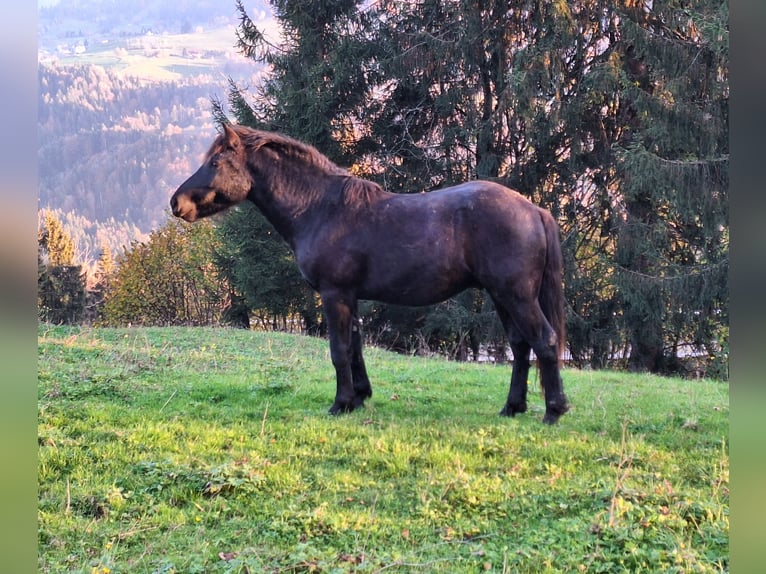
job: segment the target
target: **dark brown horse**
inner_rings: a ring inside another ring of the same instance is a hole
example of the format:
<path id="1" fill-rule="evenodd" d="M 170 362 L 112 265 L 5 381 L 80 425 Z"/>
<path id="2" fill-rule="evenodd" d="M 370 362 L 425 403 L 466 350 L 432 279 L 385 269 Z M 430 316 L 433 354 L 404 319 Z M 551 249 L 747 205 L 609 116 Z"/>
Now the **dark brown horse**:
<path id="1" fill-rule="evenodd" d="M 509 395 L 501 414 L 511 416 L 525 412 L 530 349 L 537 355 L 546 408 L 543 421 L 552 425 L 569 408 L 560 376 L 559 359 L 564 343 L 564 320 L 562 282 L 562 260 L 558 227 L 549 212 L 536 206 L 516 192 L 495 183 L 476 181 L 429 193 L 397 194 L 386 192 L 379 185 L 354 177 L 311 147 L 282 135 L 224 124 L 223 133 L 216 138 L 198 171 L 180 186 L 170 201 L 173 214 L 191 223 L 248 199 L 255 204 L 292 248 L 302 276 L 320 294 L 328 327 L 332 363 L 336 369 L 337 390 L 330 414 L 355 410 L 372 394 L 362 354 L 362 337 L 356 307 L 360 299 L 416 306 L 440 302 L 468 288 L 483 288 L 490 294 L 509 339 L 514 358 Z"/>

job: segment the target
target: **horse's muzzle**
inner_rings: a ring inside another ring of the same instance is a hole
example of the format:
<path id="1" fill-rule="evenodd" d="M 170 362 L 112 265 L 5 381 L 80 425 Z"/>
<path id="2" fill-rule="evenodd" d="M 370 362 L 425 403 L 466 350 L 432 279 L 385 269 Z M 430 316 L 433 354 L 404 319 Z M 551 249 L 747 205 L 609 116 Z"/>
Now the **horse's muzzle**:
<path id="1" fill-rule="evenodd" d="M 181 218 L 188 222 L 194 222 L 197 218 L 197 211 L 195 203 L 186 196 L 184 195 L 179 196 L 174 194 L 170 201 L 170 205 L 173 215 Z"/>

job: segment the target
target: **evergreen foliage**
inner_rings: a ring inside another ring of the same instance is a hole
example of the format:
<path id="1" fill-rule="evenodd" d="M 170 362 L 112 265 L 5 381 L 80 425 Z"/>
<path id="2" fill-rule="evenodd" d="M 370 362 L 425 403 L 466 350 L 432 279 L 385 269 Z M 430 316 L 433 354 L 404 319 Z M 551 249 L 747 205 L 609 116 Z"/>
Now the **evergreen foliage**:
<path id="1" fill-rule="evenodd" d="M 41 320 L 56 324 L 78 324 L 83 318 L 86 304 L 85 275 L 81 266 L 75 264 L 75 251 L 73 239 L 67 234 L 58 218 L 52 212 L 44 211 L 39 214 L 42 220 L 38 228 L 38 316 Z"/>
<path id="2" fill-rule="evenodd" d="M 84 315 L 86 298 L 85 281 L 81 266 L 77 265 L 38 266 L 38 315 L 41 320 L 55 324 L 79 324 L 82 320 Z"/>
<path id="3" fill-rule="evenodd" d="M 622 184 L 623 216 L 617 230 L 615 283 L 618 290 L 626 332 L 631 347 L 629 366 L 633 370 L 678 371 L 678 350 L 683 343 L 712 357 L 726 352 L 728 313 L 728 61 L 727 4 L 701 2 L 688 9 L 678 9 L 674 4 L 656 3 L 652 12 L 636 11 L 626 14 L 623 31 L 631 56 L 648 77 L 624 78 L 621 95 L 633 118 L 616 153 L 616 165 Z"/>
<path id="4" fill-rule="evenodd" d="M 312 333 L 319 329 L 320 318 L 316 297 L 300 276 L 289 247 L 268 222 L 252 204 L 246 203 L 233 210 L 216 228 L 216 236 L 220 242 L 213 255 L 215 264 L 223 275 L 236 289 L 232 299 L 234 308 L 229 309 L 226 321 L 237 326 L 242 326 L 244 310 L 249 314 L 251 309 L 255 324 L 261 328 L 291 330 L 295 318 L 301 319 L 303 327 Z M 253 324 L 250 319 L 245 325 Z"/>
<path id="5" fill-rule="evenodd" d="M 270 45 L 238 2 L 241 19 L 237 38 L 244 53 L 272 68 L 256 99 L 233 84 L 229 104 L 239 122 L 284 132 L 313 144 L 335 161 L 397 192 L 417 192 L 475 178 L 491 179 L 515 188 L 555 214 L 562 228 L 568 312 L 569 351 L 576 364 L 600 367 L 621 356 L 634 371 L 682 372 L 700 369 L 726 377 L 728 325 L 728 3 L 703 1 L 687 5 L 671 1 L 515 2 L 504 0 L 425 0 L 409 3 L 384 0 L 372 4 L 347 0 L 318 3 L 311 0 L 279 0 L 272 3 L 285 35 L 281 45 Z M 463 321 L 460 314 L 486 308 L 480 293 L 470 306 L 454 302 L 409 313 L 371 304 L 369 321 L 379 332 L 398 331 L 397 341 L 423 339 L 427 324 L 437 349 L 468 334 L 487 344 L 489 330 L 482 319 Z M 692 364 L 682 358 L 691 352 L 702 356 L 701 364 Z"/>
<path id="6" fill-rule="evenodd" d="M 70 266 L 74 264 L 74 257 L 75 247 L 74 242 L 70 235 L 66 233 L 61 222 L 53 212 L 43 210 L 42 214 L 44 221 L 38 232 L 38 241 L 41 249 L 43 249 L 46 255 L 48 264 L 53 267 L 60 266 Z"/>

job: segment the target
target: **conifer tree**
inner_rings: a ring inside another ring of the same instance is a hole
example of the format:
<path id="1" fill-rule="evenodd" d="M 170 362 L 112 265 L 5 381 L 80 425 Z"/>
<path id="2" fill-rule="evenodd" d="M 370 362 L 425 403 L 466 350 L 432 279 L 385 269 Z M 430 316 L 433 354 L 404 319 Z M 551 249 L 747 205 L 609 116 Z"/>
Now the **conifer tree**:
<path id="1" fill-rule="evenodd" d="M 75 246 L 74 241 L 70 235 L 66 233 L 61 222 L 52 211 L 45 210 L 43 213 L 43 223 L 38 233 L 38 240 L 43 249 L 46 254 L 48 264 L 53 267 L 74 265 Z"/>
<path id="2" fill-rule="evenodd" d="M 231 212 L 215 229 L 220 242 L 213 255 L 213 259 L 220 272 L 235 288 L 228 313 L 228 319 L 231 324 L 240 326 L 256 324 L 265 328 L 285 329 L 290 319 L 300 316 L 304 328 L 313 332 L 319 328 L 319 311 L 313 294 L 300 275 L 289 247 L 254 206 L 245 204 Z M 250 317 L 246 324 L 244 318 L 245 312 Z"/>
<path id="3" fill-rule="evenodd" d="M 115 272 L 116 266 L 111 250 L 108 244 L 104 243 L 103 242 L 101 254 L 98 261 L 97 279 L 107 281 L 112 275 Z"/>
<path id="4" fill-rule="evenodd" d="M 230 100 L 238 118 L 285 132 L 319 146 L 322 151 L 395 192 L 428 190 L 475 178 L 491 179 L 512 187 L 554 213 L 562 228 L 570 353 L 576 363 L 600 367 L 623 352 L 633 370 L 680 371 L 684 342 L 719 364 L 726 363 L 728 238 L 727 182 L 728 156 L 728 3 L 702 1 L 687 6 L 672 1 L 514 2 L 507 0 L 426 0 L 410 4 L 388 0 L 365 5 L 350 0 L 317 4 L 308 0 L 273 2 L 288 41 L 277 49 L 270 47 L 244 13 L 238 36 L 245 53 L 274 66 L 259 100 L 250 107 L 246 95 L 234 85 Z M 312 10 L 317 10 L 317 25 L 311 28 Z"/>
<path id="5" fill-rule="evenodd" d="M 373 80 L 364 63 L 371 57 L 368 33 L 372 25 L 371 12 L 359 10 L 360 0 L 276 0 L 271 2 L 275 18 L 279 21 L 285 42 L 279 46 L 270 45 L 249 17 L 241 1 L 236 0 L 241 22 L 237 34 L 239 46 L 245 55 L 270 66 L 270 74 L 259 88 L 257 98 L 248 98 L 247 94 L 234 85 L 229 99 L 234 113 L 240 123 L 260 128 L 283 132 L 315 146 L 339 165 L 350 165 L 356 156 L 354 147 L 357 142 L 353 132 L 356 118 L 368 101 Z"/>
<path id="6" fill-rule="evenodd" d="M 75 254 L 74 241 L 64 229 L 62 224 L 52 212 L 47 211 L 42 214 L 42 223 L 38 231 L 38 315 L 41 320 L 57 324 L 76 324 L 82 321 L 84 315 L 86 299 L 85 276 L 80 265 L 75 265 Z"/>
<path id="7" fill-rule="evenodd" d="M 693 350 L 712 357 L 726 352 L 728 313 L 728 43 L 727 3 L 697 2 L 684 9 L 675 3 L 654 1 L 651 10 L 635 8 L 624 12 L 621 41 L 626 69 L 620 96 L 631 116 L 622 139 L 617 145 L 616 167 L 622 186 L 623 216 L 616 229 L 617 238 L 615 283 L 621 303 L 622 319 L 630 346 L 629 367 L 634 370 L 671 371 L 682 369 L 679 359 L 682 344 L 690 344 Z"/>

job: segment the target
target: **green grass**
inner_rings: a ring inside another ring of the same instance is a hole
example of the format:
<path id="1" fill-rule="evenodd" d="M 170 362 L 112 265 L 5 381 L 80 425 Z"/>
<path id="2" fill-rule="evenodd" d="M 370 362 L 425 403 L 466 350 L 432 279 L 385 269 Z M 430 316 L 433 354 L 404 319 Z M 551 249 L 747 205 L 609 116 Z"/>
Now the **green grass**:
<path id="1" fill-rule="evenodd" d="M 554 428 L 541 424 L 544 407 L 533 372 L 529 412 L 510 420 L 497 415 L 505 399 L 511 367 L 468 364 L 405 357 L 370 348 L 365 355 L 375 394 L 363 410 L 335 418 L 327 414 L 335 388 L 327 341 L 287 335 L 205 328 L 87 329 L 41 326 L 38 334 L 39 570 L 44 573 L 343 572 L 728 572 L 729 498 L 728 387 L 725 383 L 566 369 L 562 376 L 573 408 Z"/>

